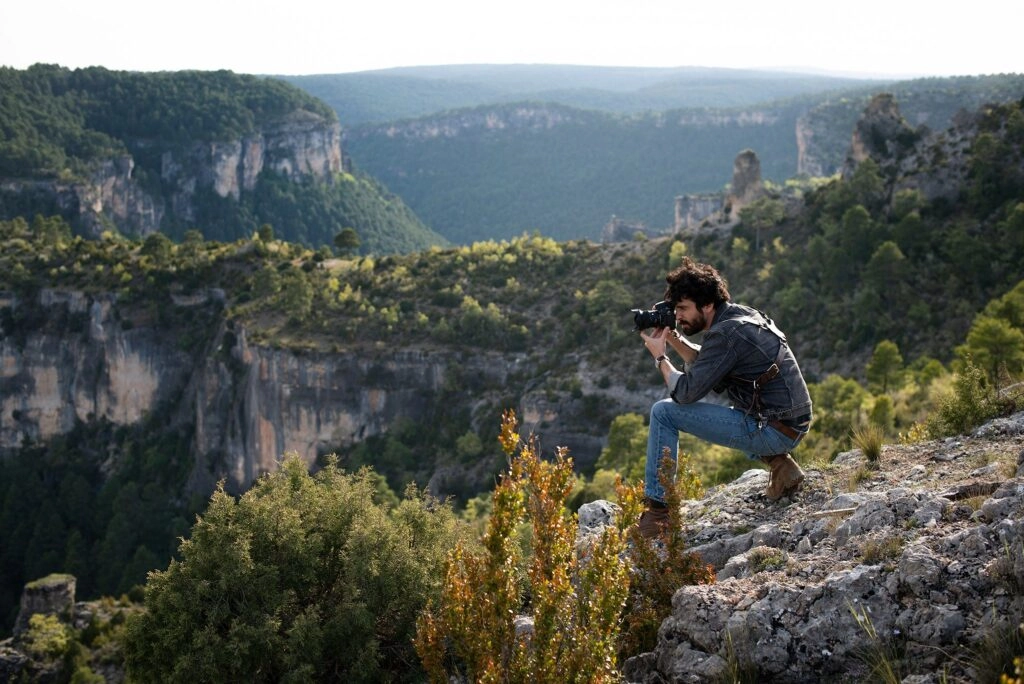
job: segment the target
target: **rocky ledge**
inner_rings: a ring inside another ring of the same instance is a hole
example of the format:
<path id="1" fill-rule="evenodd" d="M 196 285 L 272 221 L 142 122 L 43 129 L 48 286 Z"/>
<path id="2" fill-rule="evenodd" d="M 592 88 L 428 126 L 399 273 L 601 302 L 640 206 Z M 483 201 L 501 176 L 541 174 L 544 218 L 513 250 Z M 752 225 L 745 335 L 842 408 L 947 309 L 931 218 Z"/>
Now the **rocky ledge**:
<path id="1" fill-rule="evenodd" d="M 736 681 L 781 682 L 880 681 L 876 665 L 893 669 L 883 680 L 917 684 L 988 681 L 999 644 L 1021 644 L 1016 637 L 1024 610 L 1024 412 L 986 424 L 969 436 L 904 445 L 885 445 L 876 464 L 870 464 L 860 450 L 844 453 L 825 466 L 808 468 L 805 486 L 792 498 L 769 504 L 763 496 L 768 472 L 752 469 L 731 483 L 709 490 L 703 499 L 683 503 L 684 533 L 691 547 L 717 569 L 716 584 L 683 587 L 674 595 L 671 615 L 661 624 L 656 650 L 629 659 L 624 667 L 627 680 L 638 683 Z"/>

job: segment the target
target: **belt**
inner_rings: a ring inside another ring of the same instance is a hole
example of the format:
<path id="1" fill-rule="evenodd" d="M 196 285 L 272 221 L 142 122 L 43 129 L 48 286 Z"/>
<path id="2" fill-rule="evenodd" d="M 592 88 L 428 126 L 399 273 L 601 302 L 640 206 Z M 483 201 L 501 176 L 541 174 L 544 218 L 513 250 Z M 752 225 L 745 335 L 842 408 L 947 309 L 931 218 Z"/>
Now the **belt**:
<path id="1" fill-rule="evenodd" d="M 767 424 L 787 437 L 794 440 L 798 439 L 804 435 L 806 431 L 801 431 L 792 425 L 780 420 L 770 420 Z M 792 421 L 801 427 L 806 427 L 809 422 L 809 416 L 803 416 Z"/>

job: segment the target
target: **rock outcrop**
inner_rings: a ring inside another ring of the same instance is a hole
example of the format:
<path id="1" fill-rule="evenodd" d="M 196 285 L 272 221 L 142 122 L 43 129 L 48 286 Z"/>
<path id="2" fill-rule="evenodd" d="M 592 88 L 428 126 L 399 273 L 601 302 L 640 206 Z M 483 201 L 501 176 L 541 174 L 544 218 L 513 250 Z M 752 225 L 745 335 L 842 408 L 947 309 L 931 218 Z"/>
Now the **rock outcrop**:
<path id="1" fill-rule="evenodd" d="M 705 194 L 684 195 L 675 197 L 674 212 L 674 232 L 678 233 L 691 232 L 701 227 L 712 217 L 721 212 L 723 201 L 722 193 L 707 193 Z"/>
<path id="2" fill-rule="evenodd" d="M 77 579 L 72 575 L 56 574 L 26 584 L 22 593 L 20 610 L 12 637 L 0 641 L 0 682 L 36 682 L 41 684 L 77 681 L 68 670 L 73 661 L 58 653 L 49 653 L 32 644 L 29 627 L 31 616 L 38 615 L 54 618 L 67 627 L 81 632 L 88 629 L 111 631 L 111 625 L 123 623 L 127 616 L 143 609 L 141 605 L 123 601 L 115 602 L 108 599 L 93 601 L 75 601 Z M 82 649 L 74 662 L 87 664 L 91 672 L 109 684 L 120 684 L 125 678 L 123 657 L 120 641 L 101 638 L 93 649 Z"/>
<path id="3" fill-rule="evenodd" d="M 763 195 L 764 191 L 761 170 L 760 161 L 754 151 L 748 149 L 739 153 L 734 161 L 731 190 L 725 202 L 729 208 L 729 214 L 733 219 L 738 218 L 740 210 L 747 206 Z"/>
<path id="4" fill-rule="evenodd" d="M 139 182 L 137 161 L 129 155 L 99 163 L 85 181 L 26 181 L 15 179 L 0 179 L 0 190 L 7 194 L 33 198 L 36 205 L 46 205 L 67 218 L 78 231 L 90 237 L 98 237 L 103 230 L 114 227 L 123 234 L 144 236 L 159 230 L 166 216 L 185 223 L 195 219 L 197 192 L 210 191 L 223 198 L 238 199 L 242 191 L 253 190 L 260 173 L 266 170 L 292 180 L 310 178 L 330 182 L 344 167 L 340 124 L 305 110 L 297 110 L 288 116 L 265 125 L 242 139 L 192 143 L 183 147 L 157 141 L 136 141 L 135 146 L 158 159 L 158 168 L 145 169 L 150 178 L 159 177 L 159 192 L 152 182 L 144 185 Z"/>
<path id="5" fill-rule="evenodd" d="M 868 158 L 873 159 L 884 170 L 894 174 L 893 162 L 901 160 L 921 137 L 921 133 L 913 128 L 901 115 L 897 101 L 889 94 L 875 95 L 870 102 L 855 126 L 847 159 L 842 171 L 843 178 L 849 178 L 859 164 Z"/>
<path id="6" fill-rule="evenodd" d="M 877 468 L 870 468 L 860 451 L 847 452 L 825 467 L 810 467 L 803 492 L 774 505 L 761 496 L 768 478 L 765 470 L 751 470 L 733 482 L 710 490 L 703 500 L 684 502 L 685 535 L 690 546 L 717 569 L 717 584 L 681 587 L 673 598 L 672 611 L 661 626 L 656 651 L 631 658 L 624 666 L 629 682 L 713 682 L 731 672 L 756 673 L 756 682 L 863 681 L 872 658 L 886 657 L 904 682 L 973 682 L 984 665 L 986 640 L 1014 634 L 1024 614 L 1024 413 L 989 423 L 967 437 L 884 448 Z"/>
<path id="7" fill-rule="evenodd" d="M 64 574 L 54 574 L 29 583 L 25 588 L 22 594 L 19 612 L 13 630 L 14 638 L 20 637 L 28 628 L 30 619 L 35 614 L 69 617 L 72 613 L 75 602 L 76 580 L 75 576 Z"/>

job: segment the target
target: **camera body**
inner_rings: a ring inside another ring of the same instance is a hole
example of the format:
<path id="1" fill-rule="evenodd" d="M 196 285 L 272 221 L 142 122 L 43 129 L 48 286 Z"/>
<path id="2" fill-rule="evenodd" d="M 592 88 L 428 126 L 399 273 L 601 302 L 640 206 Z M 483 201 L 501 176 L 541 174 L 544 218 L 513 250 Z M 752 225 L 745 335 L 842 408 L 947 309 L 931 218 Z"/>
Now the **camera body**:
<path id="1" fill-rule="evenodd" d="M 675 328 L 676 322 L 674 308 L 671 302 L 665 301 L 660 301 L 655 304 L 651 310 L 631 309 L 634 317 L 635 330 L 642 330 L 650 328 Z"/>

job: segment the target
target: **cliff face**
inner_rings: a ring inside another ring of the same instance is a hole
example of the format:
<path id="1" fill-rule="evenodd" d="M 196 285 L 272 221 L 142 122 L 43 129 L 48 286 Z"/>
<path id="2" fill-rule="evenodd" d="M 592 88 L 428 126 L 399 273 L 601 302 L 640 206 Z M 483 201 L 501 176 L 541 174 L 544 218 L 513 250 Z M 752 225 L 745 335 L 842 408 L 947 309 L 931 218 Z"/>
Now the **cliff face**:
<path id="1" fill-rule="evenodd" d="M 275 470 L 283 453 L 296 452 L 311 466 L 321 453 L 383 433 L 399 417 L 422 421 L 430 407 L 431 398 L 442 388 L 448 366 L 455 361 L 450 355 L 400 350 L 381 358 L 355 353 L 297 355 L 292 352 L 251 345 L 244 330 L 224 331 L 219 337 L 218 346 L 231 360 L 225 364 L 224 355 L 207 357 L 193 375 L 187 392 L 191 403 L 183 408 L 195 425 L 195 486 L 201 488 L 211 483 L 201 481 L 202 475 L 212 469 L 235 490 L 245 489 L 258 475 Z"/>
<path id="2" fill-rule="evenodd" d="M 172 340 L 149 328 L 124 330 L 112 316 L 113 297 L 89 298 L 80 293 L 64 293 L 42 290 L 40 306 L 57 313 L 77 333 L 57 335 L 44 332 L 27 334 L 21 339 L 6 337 L 0 340 L 0 417 L 0 449 L 18 448 L 24 441 L 42 441 L 71 430 L 76 421 L 108 420 L 117 425 L 133 424 L 172 396 L 188 373 L 189 357 L 175 347 Z M 11 308 L 20 305 L 14 298 L 8 298 L 2 303 Z"/>
<path id="3" fill-rule="evenodd" d="M 421 140 L 440 138 L 453 138 L 464 134 L 483 131 L 533 129 L 548 129 L 575 122 L 580 118 L 580 113 L 565 107 L 553 105 L 528 105 L 524 104 L 512 107 L 482 108 L 466 110 L 398 123 L 390 123 L 377 126 L 365 126 L 346 133 L 351 136 L 360 137 L 383 135 L 389 138 L 403 138 Z"/>
<path id="4" fill-rule="evenodd" d="M 417 422 L 428 420 L 454 368 L 488 387 L 505 388 L 518 362 L 503 355 L 470 354 L 455 350 L 400 349 L 374 352 L 300 353 L 251 344 L 246 329 L 226 323 L 221 315 L 219 290 L 168 302 L 185 319 L 203 318 L 208 337 L 185 348 L 178 340 L 196 336 L 196 331 L 160 329 L 121 310 L 115 296 L 43 290 L 37 304 L 47 322 L 33 331 L 0 339 L 0 450 L 15 449 L 27 441 L 43 442 L 72 430 L 78 422 L 105 420 L 117 426 L 132 425 L 159 411 L 192 432 L 194 461 L 189 490 L 207 492 L 222 478 L 230 492 L 245 491 L 257 476 L 275 470 L 283 453 L 295 451 L 312 467 L 319 455 L 386 432 L 399 417 Z M 527 392 L 515 407 L 528 428 L 544 423 L 545 447 L 567 446 L 578 463 L 594 462 L 604 436 L 587 433 L 581 402 Z M 645 411 L 651 396 L 614 397 L 615 409 Z M 458 395 L 469 404 L 495 399 L 467 388 Z M 0 297 L 0 311 L 29 305 L 6 293 Z M 434 471 L 434 484 L 442 493 L 447 472 Z"/>
<path id="5" fill-rule="evenodd" d="M 154 190 L 154 183 L 139 184 L 139 165 L 131 155 L 99 164 L 86 182 L 6 181 L 3 185 L 7 192 L 45 197 L 87 235 L 95 237 L 112 224 L 122 233 L 144 236 L 157 231 L 166 215 L 187 223 L 195 219 L 197 191 L 210 190 L 223 198 L 238 199 L 242 191 L 254 189 L 259 173 L 268 170 L 292 180 L 307 178 L 328 181 L 343 168 L 340 125 L 307 111 L 300 110 L 241 139 L 211 142 L 198 142 L 184 147 L 167 145 L 159 141 L 135 141 L 132 146 L 144 156 L 158 159 L 159 168 L 145 169 L 149 178 L 158 177 L 160 190 Z"/>

